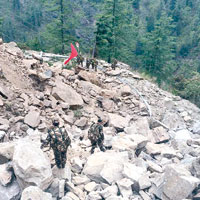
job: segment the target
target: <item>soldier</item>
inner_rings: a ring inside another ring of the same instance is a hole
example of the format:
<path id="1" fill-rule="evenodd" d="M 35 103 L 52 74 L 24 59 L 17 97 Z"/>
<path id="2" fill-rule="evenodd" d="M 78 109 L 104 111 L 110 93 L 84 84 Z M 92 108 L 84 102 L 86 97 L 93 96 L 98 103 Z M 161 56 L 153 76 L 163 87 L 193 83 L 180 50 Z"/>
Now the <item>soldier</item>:
<path id="1" fill-rule="evenodd" d="M 89 131 L 88 132 L 88 137 L 91 142 L 92 146 L 91 150 L 91 154 L 95 153 L 94 152 L 94 150 L 97 146 L 98 145 L 101 151 L 105 152 L 105 148 L 103 144 L 104 140 L 103 127 L 102 122 L 103 121 L 99 118 L 97 123 L 93 123 L 90 127 Z"/>
<path id="2" fill-rule="evenodd" d="M 98 62 L 94 57 L 92 60 L 91 58 L 92 69 L 96 69 L 94 70 L 97 71 L 97 68 Z"/>
<path id="3" fill-rule="evenodd" d="M 47 140 L 42 140 L 42 144 L 41 148 L 50 144 L 50 148 L 52 148 L 54 153 L 55 161 L 58 168 L 64 168 L 66 163 L 66 159 L 67 150 L 71 143 L 71 140 L 67 132 L 64 127 L 59 127 L 59 121 L 58 119 L 54 119 L 53 122 L 53 127 L 49 130 L 48 131 L 48 135 L 46 139 Z"/>
<path id="4" fill-rule="evenodd" d="M 86 60 L 86 67 L 88 70 L 91 64 L 91 61 L 88 57 Z"/>
<path id="5" fill-rule="evenodd" d="M 81 54 L 80 56 L 80 59 L 81 67 L 83 67 L 84 58 Z"/>
<path id="6" fill-rule="evenodd" d="M 114 71 L 116 69 L 117 61 L 115 58 L 111 66 L 111 67 Z"/>

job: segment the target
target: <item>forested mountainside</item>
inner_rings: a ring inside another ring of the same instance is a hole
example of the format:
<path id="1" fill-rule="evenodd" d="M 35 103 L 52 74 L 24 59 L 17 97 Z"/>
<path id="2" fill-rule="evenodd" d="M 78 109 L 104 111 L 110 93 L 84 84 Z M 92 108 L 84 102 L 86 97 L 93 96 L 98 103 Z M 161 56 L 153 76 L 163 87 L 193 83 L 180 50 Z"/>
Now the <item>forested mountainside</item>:
<path id="1" fill-rule="evenodd" d="M 11 1 L 0 0 L 0 32 L 5 42 L 16 41 L 20 47 L 28 48 L 38 50 L 65 54 L 69 52 L 69 43 L 77 41 L 80 43 L 80 49 L 82 53 L 92 54 L 92 51 L 96 57 L 104 59 L 111 63 L 114 58 L 130 65 L 135 69 L 137 69 L 155 78 L 155 79 L 160 86 L 173 92 L 191 101 L 200 106 L 200 63 L 199 59 L 200 51 L 200 0 L 103 0 L 9 0 Z"/>

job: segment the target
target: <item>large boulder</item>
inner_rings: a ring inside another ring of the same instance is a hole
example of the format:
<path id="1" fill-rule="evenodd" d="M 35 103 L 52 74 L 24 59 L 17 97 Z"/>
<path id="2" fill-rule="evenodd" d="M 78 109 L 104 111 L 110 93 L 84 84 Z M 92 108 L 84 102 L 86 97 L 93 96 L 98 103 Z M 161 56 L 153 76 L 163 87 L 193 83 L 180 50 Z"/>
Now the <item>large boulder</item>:
<path id="1" fill-rule="evenodd" d="M 33 185 L 37 186 L 43 190 L 48 188 L 52 181 L 52 172 L 50 162 L 45 156 L 42 150 L 32 142 L 26 139 L 22 139 L 24 140 L 19 140 L 15 148 L 14 154 L 13 157 L 13 164 L 14 172 L 17 178 L 17 180 L 21 187 L 23 189 L 31 185 Z"/>
<path id="2" fill-rule="evenodd" d="M 199 179 L 192 176 L 191 175 L 189 171 L 187 170 L 182 166 L 169 165 L 167 166 L 166 166 L 164 175 L 162 180 L 158 186 L 157 190 L 159 190 L 160 191 L 161 199 L 166 200 L 182 200 L 187 198 L 191 195 L 193 190 L 197 187 L 200 182 L 200 180 Z"/>
<path id="3" fill-rule="evenodd" d="M 25 123 L 32 127 L 33 128 L 35 128 L 39 125 L 40 121 L 40 112 L 35 110 L 34 110 L 32 111 L 31 111 L 26 115 L 24 119 L 24 123 Z"/>
<path id="4" fill-rule="evenodd" d="M 101 81 L 100 80 L 95 73 L 91 73 L 86 71 L 81 70 L 83 71 L 80 71 L 78 75 L 80 79 L 81 78 L 83 80 L 88 81 L 100 87 L 101 87 Z"/>
<path id="5" fill-rule="evenodd" d="M 35 186 L 30 186 L 25 189 L 24 190 L 22 193 L 21 200 L 31 200 L 29 199 L 34 200 L 52 200 L 52 195 L 49 193 L 44 192 L 39 188 Z"/>
<path id="6" fill-rule="evenodd" d="M 109 114 L 110 121 L 110 125 L 118 129 L 123 129 L 128 126 L 129 122 L 129 120 L 117 114 L 115 114 L 109 113 L 108 116 Z"/>
<path id="7" fill-rule="evenodd" d="M 83 100 L 82 98 L 73 88 L 66 84 L 60 81 L 57 81 L 56 83 L 56 87 L 53 88 L 52 94 L 57 100 L 61 100 L 69 104 L 70 107 L 81 107 L 83 104 Z"/>
<path id="8" fill-rule="evenodd" d="M 109 151 L 111 152 L 107 152 L 101 153 L 103 152 L 96 153 L 90 156 L 87 161 L 83 170 L 83 173 L 89 177 L 92 180 L 96 182 L 100 182 L 109 183 L 109 184 L 113 182 L 122 178 L 123 163 L 126 162 L 128 162 L 128 153 L 126 152 L 119 152 Z"/>

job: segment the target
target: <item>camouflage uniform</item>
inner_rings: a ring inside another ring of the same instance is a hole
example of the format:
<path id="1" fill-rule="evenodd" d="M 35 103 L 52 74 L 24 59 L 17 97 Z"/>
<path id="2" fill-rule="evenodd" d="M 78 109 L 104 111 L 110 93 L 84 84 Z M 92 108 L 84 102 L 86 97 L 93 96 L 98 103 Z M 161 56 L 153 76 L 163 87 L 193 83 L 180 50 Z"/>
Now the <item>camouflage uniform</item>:
<path id="1" fill-rule="evenodd" d="M 103 126 L 99 123 L 103 121 L 99 120 L 98 119 L 98 123 L 93 123 L 90 127 L 89 131 L 88 132 L 88 137 L 91 142 L 92 146 L 91 153 L 94 153 L 94 149 L 98 146 L 99 146 L 100 150 L 104 152 L 105 150 L 103 143 L 104 139 L 103 128 Z"/>
<path id="2" fill-rule="evenodd" d="M 87 58 L 86 61 L 86 67 L 88 70 L 91 64 L 91 60 Z"/>
<path id="3" fill-rule="evenodd" d="M 82 55 L 78 55 L 77 58 L 77 64 L 80 65 L 81 63 L 81 67 L 83 67 L 84 57 Z"/>
<path id="4" fill-rule="evenodd" d="M 92 69 L 96 69 L 94 70 L 97 71 L 97 68 L 98 62 L 94 57 L 92 60 L 91 58 Z"/>
<path id="5" fill-rule="evenodd" d="M 71 143 L 71 140 L 65 128 L 61 128 L 58 126 L 54 126 L 52 129 L 48 130 L 48 135 L 46 139 L 47 140 L 42 141 L 42 148 L 47 145 L 50 144 L 50 148 L 52 148 L 54 153 L 55 161 L 58 168 L 64 168 L 66 163 L 66 159 L 67 150 Z"/>
<path id="6" fill-rule="evenodd" d="M 114 71 L 116 69 L 117 61 L 115 58 L 114 61 L 111 66 L 111 67 Z"/>

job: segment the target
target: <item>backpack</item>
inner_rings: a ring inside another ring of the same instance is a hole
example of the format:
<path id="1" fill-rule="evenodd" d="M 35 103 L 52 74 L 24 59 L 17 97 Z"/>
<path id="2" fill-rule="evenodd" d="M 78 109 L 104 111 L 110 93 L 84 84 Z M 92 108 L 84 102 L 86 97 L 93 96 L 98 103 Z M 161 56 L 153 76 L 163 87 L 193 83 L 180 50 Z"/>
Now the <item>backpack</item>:
<path id="1" fill-rule="evenodd" d="M 96 142 L 101 139 L 101 140 L 105 139 L 103 138 L 103 134 L 100 130 L 102 129 L 100 129 L 100 125 L 99 124 L 93 123 L 90 127 L 88 131 L 88 137 L 92 142 Z"/>

